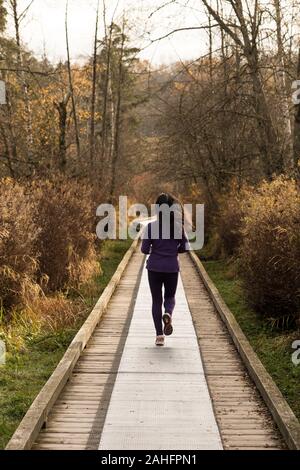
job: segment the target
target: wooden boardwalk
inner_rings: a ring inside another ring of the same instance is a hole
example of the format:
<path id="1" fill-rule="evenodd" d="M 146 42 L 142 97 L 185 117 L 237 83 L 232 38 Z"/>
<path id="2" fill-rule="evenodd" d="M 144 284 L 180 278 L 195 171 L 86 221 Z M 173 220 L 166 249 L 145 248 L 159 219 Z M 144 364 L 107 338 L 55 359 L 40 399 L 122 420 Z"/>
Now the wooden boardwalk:
<path id="1" fill-rule="evenodd" d="M 165 348 L 157 348 L 154 343 L 153 323 L 150 312 L 151 298 L 146 269 L 144 269 L 137 297 L 130 328 L 119 368 L 100 442 L 100 450 L 129 449 L 151 450 L 200 449 L 222 450 L 222 443 L 211 403 L 196 336 L 181 280 L 178 285 L 174 335 L 166 339 Z"/>
<path id="2" fill-rule="evenodd" d="M 202 282 L 199 282 L 199 276 L 189 257 L 185 256 L 182 261 L 183 282 L 193 318 L 205 369 L 205 373 L 211 395 L 216 417 L 222 438 L 224 449 L 230 450 L 237 449 L 252 449 L 256 450 L 267 449 L 281 449 L 285 448 L 284 442 L 266 406 L 249 376 L 224 324 L 213 305 Z"/>
<path id="3" fill-rule="evenodd" d="M 137 250 L 131 257 L 100 321 L 76 363 L 69 378 L 48 414 L 46 423 L 30 446 L 33 450 L 102 449 L 266 449 L 285 449 L 286 445 L 264 401 L 251 380 L 231 337 L 214 306 L 191 258 L 188 254 L 181 256 L 181 277 L 174 317 L 175 335 L 167 339 L 166 347 L 161 349 L 155 348 L 151 311 L 150 295 L 144 265 L 145 257 Z M 8 448 L 15 447 L 13 438 Z"/>
<path id="4" fill-rule="evenodd" d="M 108 406 L 118 370 L 119 365 L 130 324 L 133 307 L 138 288 L 143 261 L 143 256 L 136 252 L 130 261 L 110 302 L 105 314 L 77 363 L 69 381 L 55 405 L 48 419 L 47 426 L 39 435 L 32 449 L 56 449 L 60 450 L 73 449 L 89 449 L 94 450 L 98 448 Z"/>

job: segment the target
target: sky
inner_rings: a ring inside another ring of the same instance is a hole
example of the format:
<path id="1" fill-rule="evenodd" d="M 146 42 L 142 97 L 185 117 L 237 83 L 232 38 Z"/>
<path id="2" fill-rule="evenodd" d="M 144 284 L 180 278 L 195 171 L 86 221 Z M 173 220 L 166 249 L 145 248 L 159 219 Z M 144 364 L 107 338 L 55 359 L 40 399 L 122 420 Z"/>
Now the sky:
<path id="1" fill-rule="evenodd" d="M 109 22 L 113 15 L 116 20 L 120 20 L 124 11 L 128 20 L 128 32 L 135 46 L 143 48 L 140 55 L 142 59 L 147 59 L 154 65 L 168 64 L 175 61 L 193 59 L 200 56 L 206 52 L 208 39 L 207 34 L 204 30 L 179 32 L 159 41 L 151 42 L 177 28 L 183 28 L 189 26 L 196 27 L 207 22 L 200 0 L 106 0 L 106 15 Z M 55 62 L 66 59 L 65 34 L 64 24 L 66 0 L 34 0 L 26 17 L 21 24 L 21 34 L 23 43 L 37 55 L 41 56 L 45 52 L 51 61 Z M 69 35 L 72 61 L 83 61 L 91 54 L 95 27 L 95 14 L 98 0 L 69 0 Z M 103 36 L 103 0 L 100 0 L 100 24 L 99 37 Z M 31 0 L 19 0 L 19 12 L 21 12 L 30 4 Z M 13 35 L 14 31 L 12 17 L 8 16 L 8 35 Z"/>

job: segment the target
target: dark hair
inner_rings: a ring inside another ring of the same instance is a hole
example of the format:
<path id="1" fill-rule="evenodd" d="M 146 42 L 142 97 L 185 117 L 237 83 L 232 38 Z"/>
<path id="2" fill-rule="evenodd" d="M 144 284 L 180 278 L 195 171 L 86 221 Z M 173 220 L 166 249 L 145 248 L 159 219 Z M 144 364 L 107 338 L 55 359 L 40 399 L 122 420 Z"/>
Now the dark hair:
<path id="1" fill-rule="evenodd" d="M 161 193 L 158 197 L 156 201 L 156 205 L 160 206 L 164 204 L 166 204 L 170 207 L 176 202 L 174 197 L 167 193 Z"/>
<path id="2" fill-rule="evenodd" d="M 171 208 L 174 205 L 180 208 L 181 215 L 180 219 L 174 216 L 175 215 L 173 211 L 171 211 L 170 216 L 170 238 L 173 239 L 175 238 L 175 234 L 180 234 L 180 238 L 183 234 L 184 230 L 184 216 L 183 207 L 179 200 L 175 198 L 175 197 L 168 193 L 161 193 L 158 197 L 156 201 L 156 205 L 159 209 L 162 205 L 166 205 Z M 158 211 L 158 215 L 160 234 L 162 234 L 163 220 L 163 216 L 162 212 Z M 175 231 L 175 223 L 180 224 L 180 226 L 177 225 Z"/>

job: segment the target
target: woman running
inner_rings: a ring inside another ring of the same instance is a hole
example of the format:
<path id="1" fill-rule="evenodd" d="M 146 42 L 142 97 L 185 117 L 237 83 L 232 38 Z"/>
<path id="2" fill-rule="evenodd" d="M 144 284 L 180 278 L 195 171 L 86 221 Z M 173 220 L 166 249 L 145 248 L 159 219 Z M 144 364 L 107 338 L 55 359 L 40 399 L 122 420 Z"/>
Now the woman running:
<path id="1" fill-rule="evenodd" d="M 147 263 L 148 277 L 152 298 L 152 311 L 153 319 L 156 331 L 156 346 L 164 346 L 165 335 L 168 336 L 173 333 L 172 316 L 175 305 L 175 296 L 178 282 L 179 270 L 178 254 L 188 251 L 189 245 L 184 230 L 184 216 L 181 204 L 177 201 L 170 194 L 162 193 L 156 201 L 157 219 L 146 227 L 143 233 L 141 250 L 143 254 L 150 254 Z M 164 314 L 162 314 L 162 304 L 164 304 Z M 165 211 L 166 207 L 172 210 Z M 163 286 L 164 288 L 164 298 L 163 295 Z"/>

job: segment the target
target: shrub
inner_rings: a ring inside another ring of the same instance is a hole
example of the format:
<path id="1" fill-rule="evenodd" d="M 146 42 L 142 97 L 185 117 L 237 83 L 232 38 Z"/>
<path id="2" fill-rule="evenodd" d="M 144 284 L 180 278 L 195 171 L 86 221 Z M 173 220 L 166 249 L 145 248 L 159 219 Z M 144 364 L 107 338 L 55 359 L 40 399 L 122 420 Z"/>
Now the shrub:
<path id="1" fill-rule="evenodd" d="M 245 290 L 250 301 L 260 313 L 266 316 L 275 318 L 278 324 L 299 318 L 300 309 L 300 193 L 295 181 L 280 177 L 269 183 L 263 183 L 248 201 L 247 215 L 244 217 L 242 230 L 243 240 L 239 250 L 240 264 L 240 273 L 245 286 Z"/>
<path id="2" fill-rule="evenodd" d="M 38 246 L 40 253 L 39 278 L 42 284 L 43 276 L 47 275 L 47 288 L 52 291 L 63 289 L 70 286 L 75 288 L 88 280 L 98 267 L 95 244 L 96 237 L 95 232 L 95 210 L 96 204 L 93 198 L 92 189 L 82 182 L 67 179 L 59 176 L 54 180 L 42 180 L 31 183 L 29 191 L 35 195 L 38 211 L 37 223 L 40 228 L 38 240 Z"/>
<path id="3" fill-rule="evenodd" d="M 221 245 L 221 249 L 224 255 L 229 256 L 236 255 L 243 239 L 242 230 L 242 223 L 248 209 L 249 200 L 254 192 L 254 188 L 248 187 L 238 188 L 235 182 L 233 182 L 229 191 L 226 195 L 221 196 L 219 200 L 219 209 L 218 216 L 216 219 L 216 231 L 220 240 Z"/>
<path id="4" fill-rule="evenodd" d="M 96 192 L 85 183 L 58 176 L 51 180 L 45 180 L 39 179 L 32 182 L 17 182 L 10 179 L 4 179 L 0 181 L 0 304 L 6 312 L 20 303 L 20 307 L 31 305 L 41 294 L 41 289 L 51 291 L 61 290 L 71 287 L 76 289 L 79 285 L 88 281 L 99 267 L 96 254 L 95 234 L 96 218 L 96 207 L 100 201 L 95 199 Z"/>
<path id="5" fill-rule="evenodd" d="M 39 228 L 35 222 L 36 208 L 32 197 L 25 192 L 24 187 L 10 179 L 4 179 L 0 181 L 0 299 L 5 310 L 10 308 L 18 303 L 25 303 L 28 298 L 36 295 L 39 289 L 35 281 L 38 264 L 39 254 L 37 241 L 39 236 Z"/>

